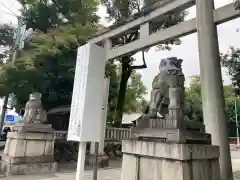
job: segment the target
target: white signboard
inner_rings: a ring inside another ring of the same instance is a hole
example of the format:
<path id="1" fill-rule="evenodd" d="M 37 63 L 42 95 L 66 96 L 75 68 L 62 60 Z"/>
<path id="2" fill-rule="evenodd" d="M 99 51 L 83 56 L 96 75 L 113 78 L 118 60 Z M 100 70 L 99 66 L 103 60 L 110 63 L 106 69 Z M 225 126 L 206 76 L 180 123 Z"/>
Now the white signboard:
<path id="1" fill-rule="evenodd" d="M 108 102 L 109 90 L 110 78 L 109 80 L 108 78 L 104 80 L 104 86 L 103 103 L 102 109 L 101 122 L 101 130 L 99 146 L 99 154 L 103 154 L 104 152 L 105 133 L 106 129 L 107 112 L 108 108 Z M 92 144 L 91 142 L 90 152 L 91 154 L 95 154 L 95 142 L 93 142 Z"/>
<path id="2" fill-rule="evenodd" d="M 76 64 L 75 75 L 71 107 L 69 124 L 68 135 L 68 141 L 86 141 L 99 142 L 101 134 L 101 127 L 102 120 L 101 120 L 103 100 L 104 88 L 104 80 L 105 66 L 106 58 L 105 49 L 97 45 L 89 43 L 85 45 L 78 48 L 77 60 Z"/>
<path id="3" fill-rule="evenodd" d="M 104 153 L 104 146 L 105 138 L 106 126 L 107 116 L 108 104 L 109 88 L 110 83 L 110 79 L 105 79 L 104 86 L 103 104 L 102 116 L 101 133 L 101 141 L 99 143 L 99 153 L 102 154 Z"/>

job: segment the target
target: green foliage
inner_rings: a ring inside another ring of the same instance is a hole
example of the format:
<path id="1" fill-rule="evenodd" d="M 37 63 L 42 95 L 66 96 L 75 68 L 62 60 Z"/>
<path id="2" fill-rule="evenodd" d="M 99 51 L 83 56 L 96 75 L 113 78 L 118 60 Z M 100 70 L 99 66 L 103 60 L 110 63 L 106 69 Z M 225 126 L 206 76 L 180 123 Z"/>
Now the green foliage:
<path id="1" fill-rule="evenodd" d="M 142 15 L 142 11 L 148 11 L 148 13 L 151 9 L 151 5 L 155 3 L 163 1 L 164 0 L 145 0 L 141 1 L 137 0 L 101 0 L 102 4 L 106 6 L 108 14 L 109 14 L 108 19 L 112 21 L 116 24 L 122 24 L 120 23 L 128 18 L 132 18 L 134 16 L 138 16 Z M 179 12 L 174 12 L 166 13 L 164 17 L 159 21 L 151 24 L 151 30 L 154 32 L 170 27 L 179 23 L 183 22 L 185 17 L 186 17 L 187 13 L 186 11 L 181 11 Z M 131 31 L 131 33 L 127 34 L 126 33 L 122 36 L 116 39 L 114 39 L 113 45 L 120 45 L 128 43 L 135 40 L 139 38 L 139 31 L 137 30 L 135 31 Z M 178 45 L 182 42 L 178 39 L 174 39 L 162 44 L 158 45 L 159 49 L 165 49 L 170 50 L 172 44 Z M 135 59 L 130 59 L 133 60 Z"/>
<path id="2" fill-rule="evenodd" d="M 24 6 L 23 15 L 28 28 L 40 30 L 31 40 L 26 43 L 24 49 L 19 51 L 14 66 L 7 63 L 3 64 L 0 68 L 0 96 L 4 96 L 5 94 L 10 92 L 15 94 L 18 99 L 17 111 L 23 107 L 29 97 L 29 94 L 35 91 L 41 92 L 43 96 L 43 105 L 47 110 L 61 105 L 67 105 L 71 103 L 72 91 L 74 77 L 77 47 L 85 43 L 86 41 L 99 27 L 97 23 L 98 18 L 95 13 L 97 3 L 94 1 L 84 1 L 85 5 L 82 7 L 79 0 L 71 0 L 67 2 L 62 0 L 57 0 L 50 4 L 43 0 L 39 1 L 26 0 L 20 2 Z M 108 115 L 109 122 L 113 120 L 113 115 L 116 109 L 117 97 L 119 90 L 120 71 L 118 65 L 112 61 L 108 61 L 106 67 L 106 76 L 111 78 L 110 85 Z M 127 112 L 133 111 L 133 109 L 137 109 L 134 104 L 138 107 L 141 100 L 141 92 L 143 96 L 146 90 L 141 81 L 141 77 L 137 74 L 129 86 L 127 91 L 133 95 L 128 95 L 131 106 L 125 108 Z"/>
<path id="3" fill-rule="evenodd" d="M 199 121 L 203 121 L 202 106 L 201 87 L 200 76 L 196 75 L 194 76 L 192 76 L 192 77 L 189 88 L 186 88 L 185 97 L 186 102 L 188 106 L 185 112 L 189 119 L 194 119 Z M 230 123 L 230 121 L 235 121 L 235 107 L 234 103 L 236 99 L 234 93 L 234 88 L 230 85 L 228 85 L 223 87 L 224 89 L 225 107 L 226 107 L 227 119 Z M 238 112 L 240 112 L 240 100 L 239 103 Z"/>
<path id="4" fill-rule="evenodd" d="M 142 112 L 144 107 L 146 107 L 146 104 L 143 104 L 147 102 L 143 96 L 147 94 L 147 90 L 146 88 L 143 84 L 141 80 L 141 74 L 134 72 L 133 72 L 130 78 L 130 80 L 127 87 L 126 94 L 126 99 L 124 105 L 124 112 L 129 112 L 127 113 L 136 112 Z"/>
<path id="5" fill-rule="evenodd" d="M 197 75 L 191 77 L 191 80 L 188 88 L 186 88 L 185 96 L 186 106 L 187 104 L 186 108 L 185 113 L 187 117 L 191 120 L 196 120 L 202 122 L 203 120 L 202 109 L 202 105 L 201 90 L 200 77 Z"/>
<path id="6" fill-rule="evenodd" d="M 228 51 L 224 55 L 222 52 L 221 57 L 221 62 L 222 66 L 226 68 L 228 72 L 228 73 L 231 77 L 233 88 L 234 86 L 234 91 L 236 95 L 240 95 L 240 49 L 236 48 L 235 48 L 231 46 Z"/>
<path id="7" fill-rule="evenodd" d="M 36 91 L 43 93 L 43 101 L 45 108 L 49 109 L 58 105 L 63 105 L 70 104 L 72 88 L 74 77 L 74 72 L 77 50 L 77 45 L 79 42 L 83 44 L 88 36 L 94 31 L 91 25 L 83 25 L 79 24 L 76 29 L 69 25 L 62 26 L 57 29 L 52 30 L 45 34 L 40 34 L 36 37 L 20 51 L 14 67 L 10 66 L 6 64 L 2 66 L 2 75 L 0 78 L 1 95 L 5 95 L 6 91 L 15 93 L 22 105 L 25 101 L 26 102 L 30 93 Z M 77 43 L 76 34 L 79 38 Z"/>
<path id="8" fill-rule="evenodd" d="M 228 121 L 235 121 L 235 114 L 236 116 L 235 111 L 235 101 L 237 100 L 235 96 L 234 89 L 232 86 L 233 85 L 227 85 L 229 86 L 224 86 L 224 95 L 225 101 L 226 111 L 228 119 Z M 236 103 L 238 103 L 239 104 L 237 108 L 238 112 L 240 112 L 240 101 Z"/>
<path id="9" fill-rule="evenodd" d="M 8 50 L 12 47 L 14 39 L 13 37 L 14 37 L 15 26 L 14 28 L 11 24 L 1 24 L 0 27 L 0 62 L 3 63 L 3 60 L 7 58 L 9 56 L 10 50 Z"/>
<path id="10" fill-rule="evenodd" d="M 134 16 L 141 15 L 143 9 L 147 8 L 156 2 L 160 2 L 162 0 L 146 0 L 142 1 L 136 0 L 101 0 L 102 4 L 106 6 L 109 15 L 109 19 L 114 21 L 115 25 L 120 24 L 125 20 Z M 128 81 L 134 71 L 138 69 L 142 69 L 147 67 L 145 60 L 143 55 L 143 64 L 135 66 L 133 64 L 135 60 L 132 56 L 133 54 L 128 55 L 117 59 L 121 64 L 121 76 L 120 87 L 118 97 L 118 101 L 117 105 L 115 121 L 117 122 L 117 126 L 121 126 L 121 122 L 124 109 L 125 100 Z M 186 14 L 185 10 L 184 12 L 170 13 L 166 14 L 164 18 L 160 21 L 152 24 L 151 33 L 170 27 L 183 21 Z M 112 39 L 113 46 L 117 46 L 129 43 L 138 39 L 139 37 L 139 32 L 137 29 L 128 33 L 126 32 L 122 35 L 117 38 Z M 160 49 L 165 49 L 169 50 L 172 48 L 169 46 L 173 44 L 178 45 L 182 42 L 178 39 L 170 40 L 164 44 L 159 44 L 158 47 Z"/>
<path id="11" fill-rule="evenodd" d="M 105 73 L 106 77 L 110 77 L 109 95 L 108 98 L 108 110 L 107 119 L 110 125 L 114 124 L 114 117 L 116 109 L 117 99 L 119 83 L 119 79 L 118 70 L 119 68 L 117 64 L 112 61 L 108 61 L 106 65 L 106 69 Z"/>
<path id="12" fill-rule="evenodd" d="M 40 30 L 46 33 L 50 29 L 58 28 L 60 26 L 64 24 L 72 24 L 74 25 L 79 23 L 83 24 L 90 23 L 88 22 L 94 23 L 98 22 L 99 17 L 96 14 L 98 2 L 97 0 L 89 0 L 85 1 L 77 0 L 67 0 L 69 1 L 63 0 L 18 0 L 23 7 L 22 14 L 27 24 L 27 28 L 31 28 Z"/>
<path id="13" fill-rule="evenodd" d="M 147 107 L 148 103 L 144 98 L 144 96 L 146 93 L 146 88 L 143 84 L 141 79 L 141 75 L 135 72 L 134 72 L 132 76 L 131 75 L 130 80 L 127 86 L 126 95 L 126 100 L 124 106 L 124 113 L 142 112 Z M 120 76 L 120 65 L 113 61 L 109 61 L 106 65 L 106 73 L 105 73 L 107 77 L 110 77 L 110 82 L 108 102 L 108 116 L 107 120 L 109 125 L 117 126 L 116 119 L 114 118 L 115 116 L 117 106 L 119 90 L 119 85 L 121 77 Z"/>
<path id="14" fill-rule="evenodd" d="M 235 111 L 235 107 L 234 103 L 236 99 L 237 98 L 235 97 L 240 95 L 240 50 L 239 48 L 235 48 L 231 46 L 227 52 L 221 54 L 221 62 L 222 66 L 226 68 L 228 73 L 228 75 L 230 75 L 232 82 L 232 86 L 229 86 L 228 89 L 230 90 L 227 90 L 233 94 L 231 96 L 227 96 L 225 95 L 226 100 L 226 104 L 228 116 L 230 121 L 235 121 L 236 116 Z M 239 112 L 240 112 L 240 102 L 238 97 L 237 99 L 237 112 Z M 238 119 L 240 118 L 239 113 L 238 114 Z M 239 1 L 236 2 L 239 4 Z"/>
<path id="15" fill-rule="evenodd" d="M 235 6 L 236 10 L 239 10 L 240 8 L 240 0 L 235 0 Z"/>
<path id="16" fill-rule="evenodd" d="M 12 45 L 14 40 L 13 41 L 15 27 L 14 27 L 10 24 L 1 24 L 0 27 L 0 46 L 10 46 Z"/>
<path id="17" fill-rule="evenodd" d="M 96 15 L 97 4 L 95 0 L 90 0 L 82 4 L 76 5 L 81 2 L 74 0 L 70 0 L 66 6 L 66 1 L 57 0 L 53 2 L 42 0 L 34 1 L 30 0 L 20 1 L 24 8 L 22 9 L 24 18 L 28 28 L 40 30 L 25 46 L 23 50 L 19 51 L 16 60 L 15 65 L 3 64 L 0 68 L 0 95 L 2 96 L 9 92 L 11 92 L 17 95 L 19 104 L 18 103 L 19 108 L 23 106 L 28 99 L 29 93 L 36 91 L 43 93 L 43 103 L 46 109 L 52 108 L 56 106 L 70 104 L 71 100 L 71 95 L 74 75 L 77 47 L 85 43 L 87 39 L 96 31 L 98 18 Z"/>

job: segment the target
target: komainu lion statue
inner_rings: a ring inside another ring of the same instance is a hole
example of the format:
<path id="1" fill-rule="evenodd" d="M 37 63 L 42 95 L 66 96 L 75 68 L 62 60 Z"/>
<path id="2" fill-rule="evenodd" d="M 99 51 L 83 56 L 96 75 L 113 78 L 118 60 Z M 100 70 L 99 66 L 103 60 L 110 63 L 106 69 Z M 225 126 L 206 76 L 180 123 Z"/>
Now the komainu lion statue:
<path id="1" fill-rule="evenodd" d="M 169 96 L 169 79 L 170 75 L 174 72 L 182 73 L 182 64 L 183 60 L 175 57 L 169 57 L 171 58 L 166 58 L 161 60 L 159 67 L 159 72 L 154 78 L 152 82 L 152 87 L 150 101 L 148 116 L 152 118 L 157 118 L 159 114 L 160 115 L 164 118 L 164 116 L 168 114 Z"/>
<path id="2" fill-rule="evenodd" d="M 41 100 L 42 95 L 41 94 L 42 93 L 37 93 L 30 94 L 29 99 L 30 100 L 26 103 L 25 110 L 23 118 L 23 122 L 26 124 L 37 123 L 43 123 L 47 121 L 47 118 L 45 110 L 43 108 Z"/>

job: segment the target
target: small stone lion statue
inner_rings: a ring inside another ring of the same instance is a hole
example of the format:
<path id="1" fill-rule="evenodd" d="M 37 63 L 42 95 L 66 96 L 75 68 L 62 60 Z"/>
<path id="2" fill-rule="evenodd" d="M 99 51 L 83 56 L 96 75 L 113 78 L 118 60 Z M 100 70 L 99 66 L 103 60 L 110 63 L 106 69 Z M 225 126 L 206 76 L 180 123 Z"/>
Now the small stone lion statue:
<path id="1" fill-rule="evenodd" d="M 26 103 L 25 110 L 23 118 L 23 122 L 26 124 L 36 123 L 37 124 L 41 124 L 47 121 L 47 118 L 46 111 L 43 109 L 41 99 L 42 96 L 41 93 L 35 92 L 37 93 L 30 94 L 29 99 L 30 100 Z"/>

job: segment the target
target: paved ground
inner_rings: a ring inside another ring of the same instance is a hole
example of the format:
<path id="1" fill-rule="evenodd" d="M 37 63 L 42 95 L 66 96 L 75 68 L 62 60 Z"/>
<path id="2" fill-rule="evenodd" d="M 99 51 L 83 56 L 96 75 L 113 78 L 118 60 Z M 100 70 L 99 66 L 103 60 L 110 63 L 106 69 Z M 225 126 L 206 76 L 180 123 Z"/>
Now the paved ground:
<path id="1" fill-rule="evenodd" d="M 232 163 L 233 171 L 239 171 L 240 169 L 240 151 L 231 151 Z"/>
<path id="2" fill-rule="evenodd" d="M 38 175 L 18 176 L 14 176 L 6 178 L 7 177 L 0 177 L 0 180 L 75 180 L 75 176 L 76 176 L 74 172 L 76 171 L 76 166 L 72 164 L 68 165 L 60 166 L 59 171 L 59 172 L 53 175 L 47 175 L 49 174 L 43 175 Z M 98 180 L 120 180 L 121 174 L 121 162 L 119 161 L 114 161 L 113 163 L 112 161 L 109 168 L 101 169 L 98 172 Z M 90 170 L 85 170 L 85 176 L 84 174 L 85 179 L 83 180 L 92 180 L 92 171 Z"/>
<path id="3" fill-rule="evenodd" d="M 2 178 L 0 177 L 1 180 L 75 180 L 75 175 L 74 171 L 76 170 L 76 166 L 72 164 L 70 165 L 61 166 L 58 173 L 51 175 L 26 176 L 15 176 L 7 178 L 3 177 Z M 98 172 L 98 180 L 120 180 L 121 174 L 121 162 L 112 162 L 109 168 L 104 169 L 100 169 Z M 233 171 L 240 171 L 240 151 L 232 151 L 231 153 L 232 159 Z M 83 180 L 92 180 L 92 171 L 90 170 L 85 170 L 85 179 Z"/>
<path id="4" fill-rule="evenodd" d="M 0 178 L 0 179 L 7 180 L 75 180 L 75 173 L 71 173 L 69 172 L 67 173 L 58 173 L 54 175 L 50 175 L 32 176 L 20 176 L 5 178 Z M 120 177 L 121 173 L 120 169 L 109 169 L 105 170 L 99 170 L 98 176 L 98 180 L 120 180 Z M 85 171 L 85 179 L 83 180 L 92 180 L 92 171 Z"/>

